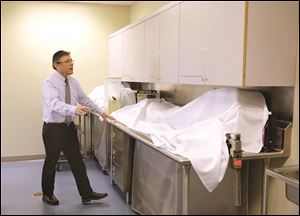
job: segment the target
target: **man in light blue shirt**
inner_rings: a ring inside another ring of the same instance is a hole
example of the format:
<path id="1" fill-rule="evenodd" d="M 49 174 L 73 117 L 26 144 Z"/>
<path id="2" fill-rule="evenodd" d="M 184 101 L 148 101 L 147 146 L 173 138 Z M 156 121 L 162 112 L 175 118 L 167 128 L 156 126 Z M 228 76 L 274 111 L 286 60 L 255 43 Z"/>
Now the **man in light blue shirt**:
<path id="1" fill-rule="evenodd" d="M 115 120 L 113 117 L 104 112 L 103 107 L 98 107 L 93 101 L 88 98 L 82 90 L 77 80 L 70 76 L 73 74 L 73 64 L 74 62 L 70 56 L 70 52 L 60 50 L 53 55 L 52 64 L 54 71 L 43 84 L 43 130 L 42 135 L 45 148 L 46 156 L 44 163 L 42 174 L 42 179 L 43 201 L 51 205 L 58 205 L 59 202 L 53 193 L 55 180 L 56 164 L 62 151 L 70 164 L 83 204 L 106 197 L 108 193 L 97 193 L 92 190 L 87 174 L 85 165 L 80 152 L 80 145 L 78 140 L 77 131 L 73 119 L 76 115 L 84 115 L 91 111 L 100 115 L 104 120 L 109 119 Z"/>

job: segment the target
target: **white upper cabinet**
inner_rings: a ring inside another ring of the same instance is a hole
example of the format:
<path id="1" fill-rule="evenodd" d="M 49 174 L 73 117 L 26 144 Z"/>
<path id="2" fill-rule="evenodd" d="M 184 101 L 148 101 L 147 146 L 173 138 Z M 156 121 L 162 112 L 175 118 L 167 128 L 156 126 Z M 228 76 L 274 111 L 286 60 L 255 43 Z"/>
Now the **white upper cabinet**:
<path id="1" fill-rule="evenodd" d="M 297 38 L 298 22 L 298 2 L 248 2 L 184 2 L 180 4 L 180 37 L 179 46 L 179 83 L 190 84 L 225 85 L 232 86 L 290 86 L 294 85 L 296 61 Z"/>
<path id="2" fill-rule="evenodd" d="M 231 86 L 294 86 L 296 73 L 297 39 L 299 20 L 299 2 L 279 1 L 230 1 L 226 2 L 192 1 L 184 1 L 182 2 L 171 2 L 137 24 L 133 24 L 125 28 L 109 39 L 109 70 L 110 76 L 122 76 L 122 81 L 143 82 L 152 82 Z"/>
<path id="3" fill-rule="evenodd" d="M 265 1 L 257 1 L 253 2 L 249 1 L 248 14 L 247 47 L 246 49 L 245 86 L 295 86 L 297 53 L 298 40 L 299 14 L 299 2 L 297 1 L 290 2 L 286 1 L 281 2 Z"/>
<path id="4" fill-rule="evenodd" d="M 108 64 L 109 76 L 112 77 L 121 77 L 122 73 L 122 33 L 119 33 L 108 40 Z"/>
<path id="5" fill-rule="evenodd" d="M 212 84 L 217 85 L 226 83 L 230 85 L 238 85 L 242 79 L 243 46 L 244 30 L 244 2 L 185 2 L 181 4 L 180 13 L 180 47 L 179 51 L 180 55 L 179 74 L 179 83 L 200 84 Z"/>
<path id="6" fill-rule="evenodd" d="M 145 57 L 145 47 L 144 26 L 144 22 L 139 24 L 138 24 L 127 30 L 123 32 L 123 62 L 122 80 L 125 81 L 129 81 L 142 82 L 144 78 L 143 75 L 144 74 L 145 62 L 144 55 Z"/>
<path id="7" fill-rule="evenodd" d="M 165 11 L 159 15 L 159 33 L 160 35 L 159 40 L 159 44 L 160 54 L 159 63 L 160 67 L 158 81 L 166 83 L 178 83 L 178 60 L 179 56 L 178 52 L 179 40 L 179 4 Z"/>
<path id="8" fill-rule="evenodd" d="M 159 77 L 159 16 L 155 16 L 145 21 L 145 74 L 144 81 L 147 82 L 157 82 Z"/>

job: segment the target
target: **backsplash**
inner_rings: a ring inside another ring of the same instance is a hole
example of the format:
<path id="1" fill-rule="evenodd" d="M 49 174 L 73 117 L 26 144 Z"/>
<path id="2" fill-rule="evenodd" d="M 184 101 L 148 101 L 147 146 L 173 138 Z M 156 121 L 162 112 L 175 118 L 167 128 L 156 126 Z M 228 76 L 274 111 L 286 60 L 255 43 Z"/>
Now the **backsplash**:
<path id="1" fill-rule="evenodd" d="M 165 99 L 170 102 L 177 105 L 182 106 L 190 102 L 204 93 L 212 89 L 217 88 L 223 88 L 223 86 L 207 86 L 197 85 L 175 84 L 149 83 L 129 83 L 132 89 L 141 90 L 158 90 L 158 96 Z M 292 121 L 293 117 L 294 91 L 294 87 L 248 87 L 242 89 L 247 89 L 260 91 L 265 97 L 268 108 L 272 113 L 272 118 L 288 121 Z"/>

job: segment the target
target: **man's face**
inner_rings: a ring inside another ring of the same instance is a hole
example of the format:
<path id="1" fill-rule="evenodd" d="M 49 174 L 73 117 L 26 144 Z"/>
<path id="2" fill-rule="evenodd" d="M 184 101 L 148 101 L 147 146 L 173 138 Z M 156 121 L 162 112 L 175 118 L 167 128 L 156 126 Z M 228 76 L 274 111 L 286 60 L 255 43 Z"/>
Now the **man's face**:
<path id="1" fill-rule="evenodd" d="M 59 60 L 55 65 L 55 67 L 58 69 L 56 70 L 62 74 L 62 75 L 66 77 L 67 76 L 73 74 L 73 62 L 72 58 L 68 55 L 64 55 L 66 56 L 62 56 Z"/>

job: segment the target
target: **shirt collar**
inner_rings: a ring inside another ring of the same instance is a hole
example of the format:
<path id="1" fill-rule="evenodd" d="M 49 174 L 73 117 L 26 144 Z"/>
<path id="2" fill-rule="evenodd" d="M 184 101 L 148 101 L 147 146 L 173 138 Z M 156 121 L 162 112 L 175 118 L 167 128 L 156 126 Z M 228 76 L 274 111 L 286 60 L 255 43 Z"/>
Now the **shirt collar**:
<path id="1" fill-rule="evenodd" d="M 64 83 L 65 81 L 65 77 L 62 75 L 56 70 L 55 69 L 54 73 L 57 78 L 58 76 L 58 79 L 63 81 Z M 67 78 L 68 80 L 68 77 Z"/>

